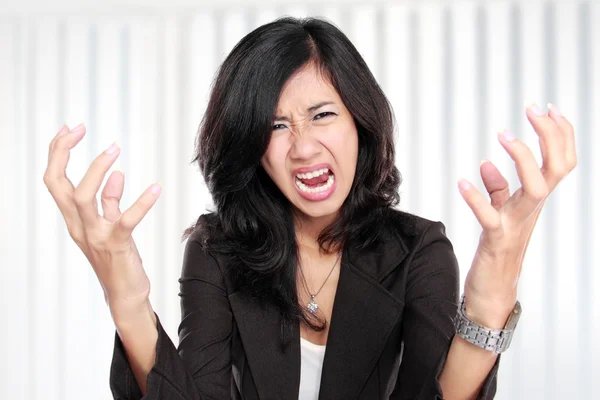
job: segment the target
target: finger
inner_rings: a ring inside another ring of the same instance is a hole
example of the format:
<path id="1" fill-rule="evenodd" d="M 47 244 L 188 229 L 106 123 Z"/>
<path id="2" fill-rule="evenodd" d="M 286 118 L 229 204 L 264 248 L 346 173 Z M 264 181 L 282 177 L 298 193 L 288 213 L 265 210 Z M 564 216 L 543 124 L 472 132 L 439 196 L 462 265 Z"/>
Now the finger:
<path id="1" fill-rule="evenodd" d="M 104 218 L 111 222 L 115 222 L 120 217 L 121 213 L 119 206 L 122 197 L 124 185 L 124 176 L 121 170 L 115 170 L 109 177 L 101 194 L 101 202 Z"/>
<path id="2" fill-rule="evenodd" d="M 574 128 L 570 122 L 563 116 L 558 108 L 550 102 L 547 106 L 549 110 L 548 115 L 558 126 L 564 137 L 564 145 L 566 164 L 567 173 L 577 166 L 577 158 L 575 140 L 575 133 Z"/>
<path id="3" fill-rule="evenodd" d="M 155 203 L 159 196 L 161 189 L 161 184 L 156 183 L 147 188 L 132 206 L 122 213 L 116 224 L 113 236 L 119 242 L 125 242 L 131 235 L 133 230 L 140 222 Z"/>
<path id="4" fill-rule="evenodd" d="M 491 200 L 491 204 L 496 210 L 500 210 L 504 204 L 510 197 L 510 191 L 508 182 L 494 165 L 488 160 L 483 160 L 480 166 L 480 173 L 484 184 Z"/>
<path id="5" fill-rule="evenodd" d="M 70 180 L 66 177 L 66 167 L 68 163 L 70 155 L 70 150 L 82 139 L 85 129 L 75 132 L 73 131 L 64 133 L 64 129 L 58 132 L 62 134 L 55 136 L 49 154 L 48 165 L 44 175 L 44 182 L 58 206 L 66 221 L 70 229 L 74 228 L 73 224 L 80 225 L 81 223 L 77 210 L 72 198 L 74 187 Z"/>
<path id="6" fill-rule="evenodd" d="M 566 139 L 558 125 L 539 108 L 534 102 L 527 106 L 526 113 L 527 117 L 538 136 L 539 136 L 543 162 L 541 168 L 542 174 L 551 189 L 555 187 L 565 174 L 565 143 Z"/>
<path id="7" fill-rule="evenodd" d="M 502 234 L 502 228 L 500 216 L 498 212 L 494 208 L 487 200 L 470 182 L 465 179 L 460 179 L 458 182 L 458 188 L 463 198 L 471 209 L 482 228 L 492 237 L 499 238 Z"/>
<path id="8" fill-rule="evenodd" d="M 59 137 L 69 132 L 70 131 L 67 125 L 65 124 L 63 124 L 57 133 L 54 137 L 50 142 L 49 147 L 49 155 L 52 150 L 54 146 L 54 145 Z"/>
<path id="9" fill-rule="evenodd" d="M 115 140 L 106 150 L 96 157 L 87 171 L 79 185 L 75 190 L 73 197 L 84 226 L 93 226 L 97 221 L 99 216 L 96 197 L 103 180 L 108 170 L 112 165 L 118 156 L 120 148 Z"/>
<path id="10" fill-rule="evenodd" d="M 503 146 L 515 163 L 518 176 L 522 186 L 522 195 L 515 206 L 520 218 L 525 218 L 533 212 L 541 202 L 545 199 L 549 192 L 548 185 L 538 166 L 538 165 L 529 147 L 515 137 L 508 131 L 503 131 L 498 134 L 499 141 Z"/>
<path id="11" fill-rule="evenodd" d="M 63 124 L 57 133 L 50 142 L 49 145 L 48 158 L 50 158 L 50 155 L 55 144 L 58 138 L 64 134 L 69 132 L 69 127 L 65 124 Z"/>
<path id="12" fill-rule="evenodd" d="M 56 136 L 53 141 L 49 149 L 48 161 L 48 165 L 50 172 L 58 176 L 65 175 L 66 166 L 70 156 L 70 150 L 80 142 L 86 131 L 85 126 L 82 124 L 77 130 L 73 130 Z"/>
<path id="13" fill-rule="evenodd" d="M 58 132 L 50 143 L 49 146 L 49 150 L 48 157 L 50 160 L 50 157 L 56 144 L 62 136 L 66 134 L 71 132 L 80 133 L 82 129 L 86 129 L 85 128 L 83 123 L 72 129 L 71 131 L 65 123 Z"/>

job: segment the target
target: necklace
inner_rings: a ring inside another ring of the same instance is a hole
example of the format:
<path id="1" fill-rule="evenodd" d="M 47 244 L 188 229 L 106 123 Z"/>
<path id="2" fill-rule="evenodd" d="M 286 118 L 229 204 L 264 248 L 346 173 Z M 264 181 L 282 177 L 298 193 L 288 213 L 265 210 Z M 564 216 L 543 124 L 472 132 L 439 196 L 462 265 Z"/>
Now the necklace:
<path id="1" fill-rule="evenodd" d="M 326 282 L 330 276 L 338 262 L 341 256 L 341 252 L 340 252 L 333 265 L 329 273 L 325 279 L 323 283 L 316 293 L 312 294 L 309 289 L 301 267 L 300 266 L 300 271 L 304 287 L 306 291 L 311 297 L 311 299 L 307 305 L 307 308 L 310 313 L 314 315 L 317 313 L 319 307 L 318 303 L 315 302 L 315 298 L 320 292 L 323 288 Z"/>

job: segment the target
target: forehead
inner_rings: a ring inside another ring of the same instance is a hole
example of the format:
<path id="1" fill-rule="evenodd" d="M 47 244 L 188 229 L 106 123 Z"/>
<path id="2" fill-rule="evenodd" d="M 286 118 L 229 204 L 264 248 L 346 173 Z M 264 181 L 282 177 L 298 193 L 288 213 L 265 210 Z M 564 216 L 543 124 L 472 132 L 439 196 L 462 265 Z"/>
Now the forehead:
<path id="1" fill-rule="evenodd" d="M 305 111 L 309 107 L 320 102 L 327 101 L 342 102 L 336 90 L 329 81 L 326 76 L 319 72 L 315 66 L 310 65 L 303 68 L 289 78 L 282 90 L 278 104 L 278 111 L 283 111 L 287 109 L 293 109 L 300 108 Z"/>

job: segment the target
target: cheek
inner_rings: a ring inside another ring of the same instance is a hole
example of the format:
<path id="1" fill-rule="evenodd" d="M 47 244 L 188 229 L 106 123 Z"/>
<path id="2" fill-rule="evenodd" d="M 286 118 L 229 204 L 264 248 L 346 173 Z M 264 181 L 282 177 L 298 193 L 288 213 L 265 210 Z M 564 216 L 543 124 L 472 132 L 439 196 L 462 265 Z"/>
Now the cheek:
<path id="1" fill-rule="evenodd" d="M 328 146 L 333 152 L 337 162 L 346 169 L 355 166 L 358 152 L 358 135 L 354 126 L 348 126 L 343 129 L 339 129 L 336 134 L 332 135 L 330 140 Z"/>
<path id="2" fill-rule="evenodd" d="M 346 134 L 345 134 L 343 139 L 345 150 L 349 156 L 351 155 L 356 158 L 358 151 L 358 133 L 356 127 L 354 123 L 349 123 L 345 130 Z M 352 157 L 347 157 L 350 158 Z"/>
<path id="3" fill-rule="evenodd" d="M 357 162 L 358 154 L 358 138 L 356 132 L 352 136 L 348 137 L 348 139 L 345 143 L 345 154 L 344 165 L 346 169 L 349 178 L 353 179 L 356 171 Z"/>
<path id="4" fill-rule="evenodd" d="M 277 175 L 281 175 L 285 173 L 285 167 L 287 151 L 283 142 L 274 138 L 271 141 L 266 151 L 261 160 L 261 164 L 273 181 L 277 183 L 278 179 L 282 179 Z"/>
<path id="5" fill-rule="evenodd" d="M 336 161 L 341 171 L 344 187 L 351 185 L 355 178 L 358 154 L 358 136 L 355 128 L 352 125 L 344 134 L 339 136 L 339 139 L 336 144 L 337 150 L 335 155 Z"/>

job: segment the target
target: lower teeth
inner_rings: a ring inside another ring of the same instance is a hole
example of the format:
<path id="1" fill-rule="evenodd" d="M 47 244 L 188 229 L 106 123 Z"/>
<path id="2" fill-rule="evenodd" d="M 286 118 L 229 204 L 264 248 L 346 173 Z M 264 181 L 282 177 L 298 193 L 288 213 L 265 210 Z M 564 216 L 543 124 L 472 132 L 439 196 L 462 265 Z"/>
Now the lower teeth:
<path id="1" fill-rule="evenodd" d="M 333 175 L 329 175 L 327 182 L 321 186 L 312 188 L 305 185 L 302 181 L 297 178 L 296 179 L 296 184 L 301 191 L 308 193 L 317 193 L 322 192 L 328 189 L 333 185 L 334 179 Z"/>

